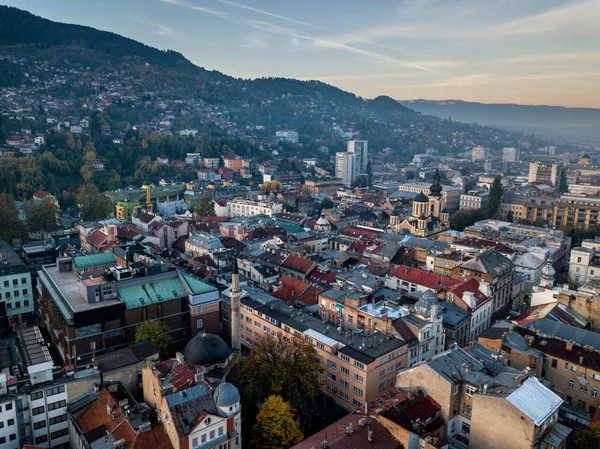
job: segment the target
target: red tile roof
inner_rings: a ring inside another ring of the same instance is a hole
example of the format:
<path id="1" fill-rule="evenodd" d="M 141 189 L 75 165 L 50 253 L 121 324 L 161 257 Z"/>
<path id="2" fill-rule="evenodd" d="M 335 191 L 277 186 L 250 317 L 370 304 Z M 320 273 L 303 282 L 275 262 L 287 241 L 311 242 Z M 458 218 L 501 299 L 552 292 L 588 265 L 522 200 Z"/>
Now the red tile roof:
<path id="1" fill-rule="evenodd" d="M 51 194 L 47 192 L 39 190 L 35 192 L 34 191 L 33 196 L 40 199 L 44 199 L 47 196 L 51 196 Z"/>
<path id="2" fill-rule="evenodd" d="M 491 299 L 479 290 L 480 283 L 474 278 L 467 281 L 462 281 L 457 284 L 453 285 L 448 291 L 454 294 L 458 298 L 462 300 L 463 294 L 466 292 L 470 292 L 474 293 L 474 297 L 476 302 L 476 309 Z M 471 311 L 471 307 L 468 307 L 469 311 Z"/>
<path id="3" fill-rule="evenodd" d="M 350 236 L 366 238 L 376 238 L 380 236 L 382 232 L 371 231 L 364 229 L 357 228 L 353 227 L 348 227 L 341 232 L 341 235 L 345 235 Z"/>
<path id="4" fill-rule="evenodd" d="M 500 252 L 504 254 L 512 254 L 516 251 L 502 243 L 490 240 L 473 237 L 466 237 L 464 238 L 460 238 L 455 241 L 456 245 L 466 246 L 476 248 L 493 248 Z"/>
<path id="5" fill-rule="evenodd" d="M 156 218 L 156 216 L 149 213 L 143 212 L 140 213 L 139 212 L 135 218 L 140 221 L 147 224 L 151 222 L 152 220 Z"/>
<path id="6" fill-rule="evenodd" d="M 281 266 L 288 269 L 306 274 L 307 274 L 315 267 L 316 263 L 312 260 L 291 254 L 282 262 Z"/>
<path id="7" fill-rule="evenodd" d="M 175 359 L 170 359 L 156 364 L 153 367 L 160 372 L 163 376 L 170 373 L 170 383 L 175 387 L 175 391 L 179 391 L 184 390 L 195 384 L 196 369 L 194 364 L 181 364 Z"/>
<path id="8" fill-rule="evenodd" d="M 318 268 L 316 268 L 308 275 L 307 279 L 311 282 L 321 285 L 327 286 L 331 286 L 335 281 L 336 277 L 336 273 L 332 271 L 324 271 Z"/>
<path id="9" fill-rule="evenodd" d="M 450 287 L 461 282 L 457 279 L 449 278 L 449 277 L 434 273 L 402 265 L 395 271 L 394 276 L 398 279 L 426 287 L 437 291 L 445 287 Z"/>
<path id="10" fill-rule="evenodd" d="M 103 246 L 106 242 L 106 241 L 109 237 L 109 235 L 98 229 L 97 229 L 90 235 L 89 240 L 90 244 L 97 248 L 99 248 Z"/>

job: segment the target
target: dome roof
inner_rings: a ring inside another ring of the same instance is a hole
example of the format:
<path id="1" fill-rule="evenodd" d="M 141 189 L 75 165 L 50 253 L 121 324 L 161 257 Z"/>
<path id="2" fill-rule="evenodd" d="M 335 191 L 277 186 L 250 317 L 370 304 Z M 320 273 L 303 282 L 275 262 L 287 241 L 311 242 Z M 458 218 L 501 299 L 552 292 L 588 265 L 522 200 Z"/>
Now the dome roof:
<path id="1" fill-rule="evenodd" d="M 415 305 L 415 311 L 420 314 L 424 316 L 431 316 L 431 310 L 432 306 L 439 304 L 439 300 L 431 288 L 422 293 L 424 294 L 420 298 Z"/>
<path id="2" fill-rule="evenodd" d="M 413 202 L 420 203 L 428 203 L 429 201 L 428 197 L 421 192 L 413 199 Z"/>
<path id="3" fill-rule="evenodd" d="M 542 270 L 542 275 L 545 277 L 555 278 L 554 277 L 556 273 L 556 272 L 552 265 L 549 263 L 547 263 Z"/>
<path id="4" fill-rule="evenodd" d="M 316 224 L 322 226 L 329 226 L 330 224 L 326 217 L 324 213 L 321 213 L 320 217 L 317 221 Z"/>
<path id="5" fill-rule="evenodd" d="M 238 390 L 235 386 L 230 383 L 225 382 L 218 385 L 213 394 L 213 398 L 216 406 L 219 407 L 231 407 L 240 401 L 240 395 Z"/>
<path id="6" fill-rule="evenodd" d="M 208 366 L 224 362 L 230 356 L 232 351 L 227 345 L 222 338 L 216 335 L 207 333 L 197 334 L 197 335 L 188 342 L 183 351 L 185 362 L 199 365 Z"/>

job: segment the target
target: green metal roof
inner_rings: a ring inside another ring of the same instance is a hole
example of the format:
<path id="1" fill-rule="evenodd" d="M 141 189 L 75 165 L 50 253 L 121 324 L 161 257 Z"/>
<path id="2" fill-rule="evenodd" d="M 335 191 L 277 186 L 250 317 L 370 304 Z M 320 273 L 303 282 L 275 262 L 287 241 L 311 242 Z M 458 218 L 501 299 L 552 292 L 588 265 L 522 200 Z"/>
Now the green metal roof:
<path id="1" fill-rule="evenodd" d="M 84 256 L 78 256 L 73 258 L 73 262 L 76 269 L 84 269 L 96 266 L 112 264 L 116 264 L 116 261 L 113 253 L 109 252 Z"/>
<path id="2" fill-rule="evenodd" d="M 187 297 L 187 292 L 179 279 L 175 278 L 161 281 L 121 288 L 119 288 L 118 293 L 119 298 L 125 303 L 127 310 L 176 299 Z"/>
<path id="3" fill-rule="evenodd" d="M 219 290 L 216 287 L 204 282 L 197 279 L 185 273 L 181 273 L 185 281 L 192 292 L 192 294 L 196 295 L 210 292 Z"/>

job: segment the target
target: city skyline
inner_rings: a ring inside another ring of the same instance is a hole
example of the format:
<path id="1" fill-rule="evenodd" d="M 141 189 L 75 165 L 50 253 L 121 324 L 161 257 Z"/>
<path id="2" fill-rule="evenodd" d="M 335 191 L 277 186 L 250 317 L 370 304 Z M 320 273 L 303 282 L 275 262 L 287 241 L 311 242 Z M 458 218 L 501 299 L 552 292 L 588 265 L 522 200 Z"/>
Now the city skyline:
<path id="1" fill-rule="evenodd" d="M 236 77 L 249 78 L 276 76 L 306 80 L 317 79 L 365 97 L 387 95 L 398 100 L 425 99 L 437 100 L 452 99 L 490 103 L 542 104 L 574 107 L 600 107 L 600 93 L 595 88 L 600 82 L 600 51 L 597 47 L 600 31 L 594 21 L 600 14 L 600 0 L 566 1 L 559 0 L 518 2 L 514 1 L 434 0 L 381 1 L 374 5 L 350 0 L 339 5 L 308 0 L 301 4 L 269 0 L 246 2 L 227 0 L 168 0 L 88 2 L 69 0 L 5 0 L 5 4 L 18 7 L 52 20 L 85 25 L 117 33 L 158 48 L 177 50 L 197 65 Z"/>

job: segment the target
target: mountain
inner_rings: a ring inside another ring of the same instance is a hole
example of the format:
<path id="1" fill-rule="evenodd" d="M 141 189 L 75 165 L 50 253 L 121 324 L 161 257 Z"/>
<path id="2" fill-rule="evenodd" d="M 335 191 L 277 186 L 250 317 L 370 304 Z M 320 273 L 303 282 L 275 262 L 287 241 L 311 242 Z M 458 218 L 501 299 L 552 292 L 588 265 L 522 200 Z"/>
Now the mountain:
<path id="1" fill-rule="evenodd" d="M 421 113 L 468 123 L 476 123 L 499 127 L 512 130 L 538 134 L 543 137 L 565 142 L 590 143 L 600 143 L 600 109 L 586 108 L 570 108 L 555 106 L 507 104 L 488 104 L 455 100 L 447 100 L 439 101 L 418 99 L 410 101 L 400 101 L 404 105 Z"/>

